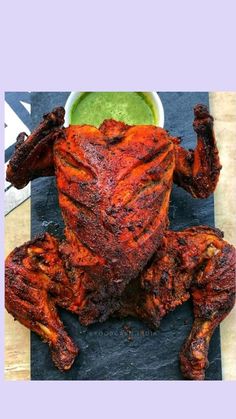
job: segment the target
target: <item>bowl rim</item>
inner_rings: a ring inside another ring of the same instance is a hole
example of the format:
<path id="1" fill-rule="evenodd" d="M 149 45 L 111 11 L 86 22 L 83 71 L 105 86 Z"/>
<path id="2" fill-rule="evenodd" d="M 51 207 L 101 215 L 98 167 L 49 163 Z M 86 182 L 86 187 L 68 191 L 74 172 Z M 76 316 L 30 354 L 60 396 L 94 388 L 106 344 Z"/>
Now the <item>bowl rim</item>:
<path id="1" fill-rule="evenodd" d="M 158 115 L 158 124 L 155 125 L 162 128 L 164 127 L 164 110 L 162 102 L 157 92 L 140 92 L 143 93 L 149 96 L 156 111 Z M 69 116 L 71 108 L 77 98 L 82 94 L 88 92 L 79 92 L 72 91 L 69 95 L 65 104 L 65 122 L 64 126 L 67 127 L 69 126 Z"/>

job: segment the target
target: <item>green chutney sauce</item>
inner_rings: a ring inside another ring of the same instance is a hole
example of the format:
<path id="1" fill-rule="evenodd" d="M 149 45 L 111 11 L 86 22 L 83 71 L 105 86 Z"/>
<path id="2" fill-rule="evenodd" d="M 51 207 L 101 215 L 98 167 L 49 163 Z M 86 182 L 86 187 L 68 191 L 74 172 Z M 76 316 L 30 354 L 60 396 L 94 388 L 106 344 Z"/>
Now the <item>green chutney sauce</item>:
<path id="1" fill-rule="evenodd" d="M 144 93 L 134 92 L 87 92 L 81 94 L 72 106 L 70 117 L 70 125 L 81 125 L 85 124 L 99 127 L 102 122 L 106 119 L 113 119 L 124 122 L 130 125 L 157 125 L 158 119 L 153 107 L 152 103 L 148 96 Z"/>

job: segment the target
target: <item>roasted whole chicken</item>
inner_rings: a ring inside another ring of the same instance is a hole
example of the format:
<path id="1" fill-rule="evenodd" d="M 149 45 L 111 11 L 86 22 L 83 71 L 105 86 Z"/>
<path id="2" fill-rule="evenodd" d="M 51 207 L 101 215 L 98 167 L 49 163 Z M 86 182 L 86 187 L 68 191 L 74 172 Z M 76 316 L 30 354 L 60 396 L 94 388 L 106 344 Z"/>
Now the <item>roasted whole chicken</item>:
<path id="1" fill-rule="evenodd" d="M 88 125 L 64 127 L 64 109 L 60 107 L 45 115 L 39 126 L 27 137 L 25 133 L 19 134 L 14 154 L 7 167 L 7 179 L 17 188 L 23 188 L 29 181 L 42 176 L 56 176 L 60 206 L 65 224 L 64 239 L 60 241 L 48 233 L 42 235 L 15 249 L 6 259 L 6 274 L 5 297 L 7 310 L 20 322 L 38 334 L 49 343 L 55 365 L 61 370 L 69 370 L 79 350 L 66 332 L 55 308 L 60 306 L 78 315 L 80 323 L 84 325 L 105 321 L 109 316 L 134 316 L 148 323 L 151 328 L 157 328 L 163 316 L 192 297 L 195 318 L 190 335 L 184 343 L 180 353 L 180 366 L 183 376 L 188 379 L 200 380 L 204 379 L 210 340 L 214 330 L 230 311 L 235 303 L 235 248 L 223 240 L 223 235 L 219 230 L 205 226 L 192 227 L 180 232 L 168 230 L 168 211 L 170 194 L 173 182 L 185 189 L 195 198 L 207 198 L 216 187 L 221 167 L 213 129 L 213 119 L 205 105 L 195 105 L 193 128 L 198 136 L 195 151 L 181 148 L 179 139 L 173 137 L 164 129 L 153 126 L 131 126 L 112 120 L 105 120 L 99 129 Z"/>

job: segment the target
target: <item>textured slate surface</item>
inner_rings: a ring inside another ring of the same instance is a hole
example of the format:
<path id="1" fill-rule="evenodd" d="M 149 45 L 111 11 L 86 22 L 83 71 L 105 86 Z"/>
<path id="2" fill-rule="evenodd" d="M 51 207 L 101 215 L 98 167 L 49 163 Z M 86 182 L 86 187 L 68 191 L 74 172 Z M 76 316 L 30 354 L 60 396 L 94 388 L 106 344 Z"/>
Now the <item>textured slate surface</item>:
<path id="1" fill-rule="evenodd" d="M 31 379 L 36 380 L 182 380 L 178 363 L 178 354 L 181 346 L 190 331 L 192 320 L 191 303 L 187 302 L 166 317 L 157 332 L 151 332 L 145 325 L 134 319 L 119 320 L 113 319 L 101 324 L 94 325 L 87 328 L 80 326 L 76 316 L 61 309 L 60 314 L 69 333 L 80 347 L 81 351 L 71 370 L 64 373 L 59 372 L 52 363 L 48 346 L 42 342 L 40 338 L 32 333 L 31 340 Z M 165 112 L 165 126 L 173 135 L 182 136 L 182 145 L 187 148 L 195 148 L 195 135 L 192 128 L 193 113 L 192 108 L 197 103 L 203 103 L 208 104 L 208 93 L 160 93 Z M 63 231 L 63 223 L 58 205 L 54 178 L 45 178 L 32 181 L 32 237 L 43 231 L 48 231 L 59 237 Z M 174 187 L 171 198 L 170 209 L 171 229 L 179 230 L 189 226 L 203 224 L 214 226 L 214 206 L 213 197 L 203 200 L 195 200 L 182 189 Z M 32 109 L 33 127 L 39 122 L 43 113 L 49 111 L 55 106 L 64 104 L 69 93 L 33 93 L 32 98 Z M 221 372 L 220 338 L 218 329 L 212 338 L 209 354 L 210 363 L 206 376 L 206 380 L 218 380 L 222 379 Z M 128 334 L 123 330 L 124 325 L 130 325 L 132 332 L 132 340 L 128 340 Z"/>

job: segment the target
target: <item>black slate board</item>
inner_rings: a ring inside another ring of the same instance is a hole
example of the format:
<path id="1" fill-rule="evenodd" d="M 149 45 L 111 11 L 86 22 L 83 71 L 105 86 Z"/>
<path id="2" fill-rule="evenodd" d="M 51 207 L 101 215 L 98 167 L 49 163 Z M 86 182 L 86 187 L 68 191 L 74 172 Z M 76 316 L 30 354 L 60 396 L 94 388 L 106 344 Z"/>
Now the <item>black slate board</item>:
<path id="1" fill-rule="evenodd" d="M 85 328 L 80 325 L 76 316 L 61 309 L 60 314 L 68 332 L 79 346 L 81 351 L 71 370 L 64 373 L 59 372 L 54 366 L 51 360 L 48 345 L 44 344 L 37 335 L 31 333 L 31 380 L 182 380 L 178 362 L 178 355 L 181 345 L 191 330 L 192 318 L 191 302 L 187 302 L 163 319 L 158 332 L 152 332 L 142 323 L 134 319 L 118 320 L 114 319 Z M 197 103 L 208 104 L 208 93 L 160 93 L 165 112 L 165 127 L 174 135 L 182 137 L 182 145 L 186 148 L 194 148 L 196 139 L 192 128 L 193 112 L 193 106 Z M 63 223 L 58 205 L 54 178 L 45 178 L 32 181 L 31 218 L 31 231 L 32 237 L 41 232 L 46 231 L 60 237 L 63 231 Z M 180 188 L 174 187 L 171 197 L 170 210 L 171 229 L 178 230 L 198 224 L 214 225 L 214 205 L 213 196 L 204 200 L 196 200 Z M 51 110 L 53 106 L 64 105 L 69 93 L 32 93 L 32 125 L 36 126 L 44 113 Z M 222 380 L 219 328 L 212 338 L 209 354 L 209 367 L 206 374 L 206 380 Z M 128 324 L 132 330 L 132 340 L 129 341 L 123 326 Z"/>

